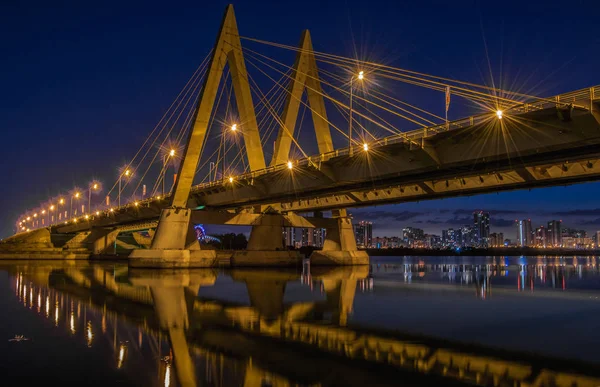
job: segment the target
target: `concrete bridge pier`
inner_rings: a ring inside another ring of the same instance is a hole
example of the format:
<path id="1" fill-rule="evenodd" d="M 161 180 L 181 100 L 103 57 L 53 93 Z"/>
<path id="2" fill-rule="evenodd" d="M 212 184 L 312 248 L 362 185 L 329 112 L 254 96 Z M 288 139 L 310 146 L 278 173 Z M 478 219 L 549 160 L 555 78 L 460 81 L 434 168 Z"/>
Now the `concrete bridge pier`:
<path id="1" fill-rule="evenodd" d="M 217 257 L 215 250 L 201 250 L 191 221 L 192 209 L 172 207 L 162 210 L 156 232 L 149 249 L 139 249 L 132 252 L 129 257 L 129 266 L 144 268 L 187 268 L 210 267 L 216 264 Z"/>
<path id="2" fill-rule="evenodd" d="M 246 267 L 257 266 L 300 266 L 302 259 L 298 251 L 286 251 L 283 242 L 283 229 L 286 221 L 283 215 L 279 214 L 263 214 L 253 222 L 247 249 L 244 251 L 237 251 L 233 254 L 231 262 L 232 266 L 242 266 Z"/>
<path id="3" fill-rule="evenodd" d="M 326 227 L 326 236 L 322 250 L 313 252 L 310 257 L 311 265 L 364 265 L 369 264 L 369 257 L 366 251 L 360 251 L 357 249 L 355 236 L 352 224 L 352 219 L 348 217 L 345 209 L 332 211 L 333 217 L 337 219 L 337 224 Z"/>
<path id="4" fill-rule="evenodd" d="M 82 242 L 82 244 L 87 244 L 91 251 L 92 255 L 96 256 L 105 254 L 112 253 L 120 231 L 117 229 L 93 228 L 89 234 L 85 238 Z"/>

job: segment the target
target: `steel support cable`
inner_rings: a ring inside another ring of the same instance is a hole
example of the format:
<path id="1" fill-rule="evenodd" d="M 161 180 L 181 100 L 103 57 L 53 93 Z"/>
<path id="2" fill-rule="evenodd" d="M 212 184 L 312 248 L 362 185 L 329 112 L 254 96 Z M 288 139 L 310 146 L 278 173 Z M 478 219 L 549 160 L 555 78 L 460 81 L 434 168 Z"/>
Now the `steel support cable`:
<path id="1" fill-rule="evenodd" d="M 130 162 L 126 166 L 127 170 L 131 166 L 139 154 L 161 124 L 162 122 L 176 103 L 180 97 L 186 90 L 191 81 L 196 78 L 198 71 L 204 66 L 204 62 L 209 58 L 212 52 L 212 48 L 207 55 L 188 80 L 185 85 L 172 103 L 148 136 L 142 145 L 138 150 Z M 120 178 L 116 181 L 111 188 L 107 193 L 107 195 L 110 195 L 117 185 Z"/>
<path id="2" fill-rule="evenodd" d="M 194 111 L 194 107 L 196 104 L 199 97 L 198 89 L 201 85 L 203 80 L 206 73 L 207 68 L 205 67 L 199 80 L 191 93 L 183 108 L 183 109 L 188 111 L 187 115 L 179 131 L 175 140 L 175 143 L 179 149 L 182 138 L 188 130 Z M 166 177 L 167 164 L 163 164 L 161 170 L 153 188 L 152 192 L 152 196 L 154 196 L 159 186 Z M 164 147 L 164 143 L 167 138 L 166 136 L 162 143 L 160 148 Z"/>
<path id="3" fill-rule="evenodd" d="M 468 89 L 460 88 L 454 85 L 441 84 L 441 83 L 426 79 L 414 77 L 410 77 L 415 79 L 419 79 L 424 82 L 427 82 L 435 84 L 436 83 L 442 86 L 434 87 L 431 85 L 420 83 L 413 83 L 412 84 L 440 91 L 445 91 L 446 86 L 451 86 L 455 90 L 459 89 L 466 92 L 470 92 L 490 99 L 491 102 L 495 102 L 497 104 L 498 100 L 501 99 L 506 103 L 518 105 L 522 103 L 521 102 L 510 99 L 495 96 L 491 96 L 488 94 L 475 91 Z M 318 60 L 321 62 L 335 65 L 350 70 L 352 69 L 348 65 L 344 66 L 340 65 L 338 62 L 334 62 L 322 60 Z M 387 77 L 396 80 L 402 81 L 406 83 L 411 83 L 406 80 L 402 78 L 390 77 L 388 74 Z M 459 94 L 464 97 L 467 98 L 464 94 Z M 453 94 L 460 95 L 455 92 L 454 91 Z M 538 98 L 536 97 L 530 96 L 533 98 Z M 408 75 L 402 74 L 404 76 Z M 478 85 L 472 84 L 478 86 Z"/>
<path id="4" fill-rule="evenodd" d="M 387 108 L 362 97 L 358 95 L 354 96 L 354 97 L 360 100 L 364 101 L 373 105 L 383 110 L 409 121 L 421 126 L 425 127 L 423 124 L 411 118 L 394 111 Z M 333 88 L 334 89 L 343 93 L 349 94 L 351 93 L 341 88 L 313 77 L 309 74 L 305 73 L 301 73 L 311 78 L 321 82 L 322 83 Z M 273 59 L 259 53 L 257 54 L 280 65 L 286 67 L 290 67 L 286 65 Z M 257 60 L 262 63 L 274 69 L 274 68 L 263 62 L 253 57 L 253 59 Z M 393 134 L 403 133 L 397 129 L 397 133 L 392 131 Z M 349 108 L 344 105 L 346 109 L 350 110 Z M 322 93 L 318 93 L 324 96 L 326 96 Z M 329 98 L 333 98 L 328 96 L 327 96 Z"/>
<path id="5" fill-rule="evenodd" d="M 247 62 L 249 63 L 260 71 L 274 82 L 292 97 L 293 97 L 297 100 L 299 99 L 298 98 L 292 95 L 289 90 L 277 82 L 271 77 L 267 74 L 261 69 L 250 61 Z M 338 131 L 338 132 L 347 137 L 346 133 L 340 129 L 334 124 L 324 117 L 317 112 L 314 113 L 324 120 L 332 127 Z M 330 96 L 324 96 L 327 98 L 333 100 Z M 305 104 L 305 102 L 300 100 L 299 101 L 300 103 Z M 277 71 L 281 73 L 282 73 L 279 69 L 274 69 Z M 292 82 L 293 80 L 290 75 L 289 77 Z M 317 92 L 317 91 L 311 88 L 311 90 Z M 266 65 L 269 67 L 273 68 L 272 66 Z M 322 95 L 324 94 L 318 93 Z"/>
<path id="6" fill-rule="evenodd" d="M 161 136 L 164 131 L 167 127 L 174 115 L 178 112 L 177 116 L 173 122 L 165 138 L 149 164 L 148 167 L 142 176 L 134 190 L 134 194 L 138 190 L 145 177 L 149 170 L 152 166 L 166 139 L 170 134 L 177 123 L 181 115 L 184 110 L 187 103 L 183 104 L 186 99 L 192 92 L 192 87 L 190 87 L 186 92 L 183 97 L 177 105 L 172 111 L 170 116 L 156 136 L 154 140 L 147 149 L 144 155 L 135 168 L 133 168 L 133 174 L 137 174 L 138 169 L 139 169 L 149 153 L 152 148 L 156 143 Z M 202 80 L 199 76 L 194 82 L 192 86 Z M 127 181 L 124 186 L 122 190 L 129 186 L 130 181 Z"/>
<path id="7" fill-rule="evenodd" d="M 261 138 L 261 147 L 265 148 L 264 147 L 268 138 L 270 137 L 273 131 L 277 126 L 277 121 L 272 114 L 265 114 L 264 118 L 265 117 L 270 119 L 270 123 L 265 133 Z M 274 103 L 270 104 L 274 106 L 274 108 L 278 113 L 284 101 L 285 94 L 282 90 L 278 89 L 277 92 L 279 94 Z M 235 163 L 232 168 L 236 169 L 241 161 L 244 162 L 241 152 L 236 156 L 232 162 L 232 164 Z M 260 99 L 260 94 L 256 92 L 255 88 L 251 84 L 250 86 L 252 92 Z M 244 172 L 248 170 L 248 165 L 244 164 Z M 269 101 L 277 95 L 275 93 L 269 100 Z M 239 156 L 241 160 L 237 160 Z"/>
<path id="8" fill-rule="evenodd" d="M 404 135 L 403 132 L 398 130 L 397 128 L 391 129 L 385 126 L 371 118 L 357 111 L 356 114 L 368 120 L 378 126 L 386 130 L 395 135 L 403 135 L 406 139 L 406 140 L 410 142 L 414 142 Z M 323 96 L 327 99 L 341 106 L 345 109 L 349 109 L 349 107 L 343 103 L 325 94 L 320 93 L 316 90 L 306 86 L 309 89 Z M 281 73 L 281 71 L 269 65 L 258 59 L 254 58 L 254 59 L 267 66 Z M 330 122 L 331 127 L 332 126 L 341 133 L 348 138 L 348 135 L 346 134 Z M 353 139 L 355 143 L 359 143 Z M 262 71 L 261 69 L 258 70 Z M 325 121 L 329 122 L 328 120 Z"/>
<path id="9" fill-rule="evenodd" d="M 485 98 L 494 103 L 497 103 L 499 98 L 504 100 L 503 103 L 514 104 L 520 104 L 520 102 L 500 97 L 490 96 L 489 94 L 476 92 L 471 90 L 453 87 L 452 94 L 468 99 L 480 99 Z M 378 76 L 418 86 L 442 92 L 446 90 L 446 85 L 439 85 L 428 83 L 422 83 L 425 82 L 430 82 L 427 80 L 420 80 L 414 77 L 410 77 L 418 80 L 415 80 L 402 78 L 397 75 L 391 75 L 384 73 L 378 73 Z M 336 65 L 335 63 L 325 61 L 325 63 Z M 476 93 L 471 96 L 464 93 Z M 459 90 L 464 92 L 457 91 Z"/>
<path id="10" fill-rule="evenodd" d="M 385 69 L 391 71 L 395 70 L 395 71 L 422 76 L 444 81 L 487 90 L 496 93 L 500 92 L 505 94 L 509 94 L 524 98 L 528 98 L 540 100 L 544 100 L 550 102 L 554 102 L 554 100 L 550 98 L 543 98 L 536 96 L 522 93 L 514 92 L 464 81 L 422 73 L 410 70 L 393 67 L 372 62 L 358 60 L 337 55 L 314 51 L 308 51 L 318 57 L 324 57 L 345 62 L 370 66 L 377 69 Z M 307 51 L 302 48 L 267 41 L 253 38 L 240 36 L 240 39 L 247 40 L 263 44 L 295 51 Z M 451 85 L 447 85 L 453 87 L 458 87 Z"/>
<path id="11" fill-rule="evenodd" d="M 387 125 L 394 127 L 392 124 L 374 112 L 366 106 L 363 106 L 363 108 L 373 115 L 378 117 L 381 120 Z M 378 138 L 371 133 L 368 129 L 357 120 L 356 122 L 362 130 L 368 134 L 372 139 L 376 140 Z M 416 114 L 399 107 L 397 108 L 415 116 L 420 119 L 434 125 L 436 124 Z M 422 123 L 416 123 L 420 126 L 425 127 Z M 337 110 L 341 112 L 340 108 L 336 105 Z M 349 119 L 346 119 L 345 114 L 343 114 L 344 118 L 349 122 Z M 403 116 L 401 118 L 405 119 Z M 390 105 L 394 106 L 393 104 Z M 354 118 L 353 121 L 354 123 Z"/>
<path id="12" fill-rule="evenodd" d="M 377 75 L 402 82 L 408 83 L 405 79 L 410 79 L 419 81 L 424 83 L 420 84 L 414 83 L 414 84 L 440 91 L 445 91 L 447 86 L 452 89 L 452 94 L 456 94 L 454 91 L 459 90 L 465 93 L 471 93 L 475 95 L 489 98 L 493 100 L 501 100 L 505 103 L 521 103 L 518 101 L 507 98 L 495 96 L 482 92 L 439 82 L 428 79 L 391 71 L 384 69 L 378 69 Z M 346 65 L 345 67 L 336 62 L 332 62 L 324 60 L 317 60 L 320 62 L 339 66 L 351 71 L 351 68 Z"/>
<path id="13" fill-rule="evenodd" d="M 406 102 L 392 97 L 374 89 L 369 89 L 369 95 L 377 94 L 390 99 L 396 102 L 441 120 L 444 121 L 445 119 L 432 113 L 428 111 L 417 107 Z M 384 102 L 391 106 L 403 111 L 416 117 L 430 124 L 435 125 L 436 123 L 425 118 L 415 113 L 394 104 L 380 97 L 375 96 L 373 97 Z M 324 69 L 319 68 L 319 72 L 331 77 L 341 82 L 347 82 L 342 77 Z"/>
<path id="14" fill-rule="evenodd" d="M 268 110 L 279 123 L 284 130 L 290 135 L 291 140 L 295 143 L 301 152 L 304 156 L 304 157 L 308 158 L 308 155 L 305 153 L 292 134 L 283 122 L 277 113 L 278 112 L 273 112 L 272 107 L 267 101 L 269 108 Z M 262 94 L 262 92 L 252 77 L 248 73 L 249 80 L 254 84 L 258 91 Z M 263 72 L 260 68 L 250 61 L 248 59 L 248 63 L 252 64 L 256 68 L 264 74 L 268 76 L 268 75 Z M 269 76 L 271 80 L 275 82 L 275 80 Z"/>
<path id="15" fill-rule="evenodd" d="M 153 166 L 157 158 L 160 154 L 163 149 L 165 143 L 179 121 L 189 102 L 191 98 L 192 98 L 197 87 L 194 87 L 194 89 L 190 89 L 189 93 L 182 99 L 185 101 L 178 112 L 177 117 L 173 121 L 170 128 L 159 145 L 157 150 L 148 165 L 142 176 L 139 180 L 134 190 L 134 194 L 139 189 L 143 182 L 145 177 Z M 135 169 L 134 168 L 134 173 L 136 173 L 141 164 L 149 152 L 151 148 L 148 148 L 146 154 Z M 159 133 L 156 138 L 152 145 L 153 146 L 161 135 L 165 128 L 163 128 Z M 197 81 L 195 82 L 196 86 L 203 80 L 199 77 Z M 164 166 L 161 168 L 164 169 Z M 124 186 L 127 187 L 127 184 Z"/>
<path id="16" fill-rule="evenodd" d="M 252 55 L 248 55 L 259 62 L 276 71 L 283 75 L 288 77 L 291 82 L 294 79 L 288 74 L 293 68 L 279 62 L 275 61 L 277 63 L 288 68 L 288 72 L 284 73 L 280 70 L 256 58 Z M 317 112 L 312 111 L 325 121 L 332 127 L 347 137 L 347 135 L 330 121 Z M 271 77 L 256 65 L 254 64 L 252 65 L 268 77 L 280 87 L 283 87 Z M 306 88 L 329 99 L 333 100 L 333 98 L 329 96 L 319 92 L 305 85 Z M 299 99 L 295 96 L 293 96 L 287 88 L 283 89 L 293 97 L 297 100 Z M 307 105 L 304 101 L 299 100 L 300 104 Z M 274 61 L 273 59 L 266 57 L 270 60 Z"/>
<path id="17" fill-rule="evenodd" d="M 203 142 L 201 148 L 197 166 L 194 174 L 197 174 L 202 167 L 207 163 L 200 164 L 202 157 L 210 132 L 212 128 L 212 125 L 215 119 L 216 115 L 218 109 L 213 106 L 207 127 Z M 221 101 L 222 96 L 224 92 L 225 87 L 229 79 L 230 73 L 229 68 L 225 76 L 225 80 L 222 87 L 220 87 L 220 92 L 216 104 L 217 108 Z"/>

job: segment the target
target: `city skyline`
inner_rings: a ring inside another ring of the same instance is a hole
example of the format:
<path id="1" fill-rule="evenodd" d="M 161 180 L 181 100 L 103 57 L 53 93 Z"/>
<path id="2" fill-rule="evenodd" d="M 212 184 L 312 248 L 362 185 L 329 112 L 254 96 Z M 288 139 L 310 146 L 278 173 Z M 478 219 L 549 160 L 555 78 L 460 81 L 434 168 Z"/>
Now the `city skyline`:
<path id="1" fill-rule="evenodd" d="M 473 222 L 473 212 L 480 210 L 491 213 L 490 226 L 491 232 L 502 232 L 507 235 L 515 234 L 514 227 L 514 220 L 531 219 L 533 229 L 542 226 L 546 227 L 548 220 L 560 220 L 571 228 L 584 229 L 591 235 L 600 229 L 600 208 L 594 199 L 582 193 L 595 183 L 565 187 L 557 187 L 474 196 L 469 198 L 473 206 L 465 206 L 465 198 L 454 198 L 435 201 L 378 206 L 370 208 L 357 208 L 349 210 L 356 221 L 364 220 L 374 222 L 373 235 L 378 237 L 397 235 L 405 225 L 410 225 L 421 228 L 427 233 L 441 235 L 442 230 L 452 227 L 456 228 Z M 578 197 L 578 200 L 566 201 L 561 209 L 554 209 L 552 203 L 538 197 L 545 191 L 570 191 L 574 193 L 568 197 Z M 516 196 L 522 200 L 516 204 L 513 201 Z"/>

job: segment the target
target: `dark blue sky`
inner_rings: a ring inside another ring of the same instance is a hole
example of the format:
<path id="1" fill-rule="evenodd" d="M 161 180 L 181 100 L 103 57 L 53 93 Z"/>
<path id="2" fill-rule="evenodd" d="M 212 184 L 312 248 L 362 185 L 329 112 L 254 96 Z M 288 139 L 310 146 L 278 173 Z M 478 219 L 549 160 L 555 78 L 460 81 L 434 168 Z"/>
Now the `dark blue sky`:
<path id="1" fill-rule="evenodd" d="M 214 42 L 226 1 L 160 2 L 27 2 L 5 1 L 0 6 L 0 129 L 4 139 L 0 156 L 2 191 L 0 236 L 10 235 L 15 218 L 24 210 L 74 186 L 85 186 L 92 176 L 111 183 L 117 177 L 116 169 L 132 156 Z M 450 1 L 346 1 L 335 2 L 307 1 L 297 3 L 277 1 L 242 1 L 234 3 L 241 35 L 295 45 L 303 28 L 311 30 L 315 49 L 346 56 L 354 55 L 353 40 L 360 56 L 408 69 L 480 83 L 489 82 L 484 37 L 496 78 L 502 72 L 502 86 L 543 96 L 600 84 L 600 36 L 597 19 L 600 9 L 599 1 Z M 581 185 L 355 210 L 356 218 L 376 220 L 376 235 L 394 235 L 403 225 L 419 225 L 429 232 L 463 224 L 474 209 L 492 210 L 492 229 L 513 233 L 509 223 L 519 217 L 531 217 L 535 226 L 560 217 L 566 224 L 594 231 L 600 227 L 599 183 Z"/>

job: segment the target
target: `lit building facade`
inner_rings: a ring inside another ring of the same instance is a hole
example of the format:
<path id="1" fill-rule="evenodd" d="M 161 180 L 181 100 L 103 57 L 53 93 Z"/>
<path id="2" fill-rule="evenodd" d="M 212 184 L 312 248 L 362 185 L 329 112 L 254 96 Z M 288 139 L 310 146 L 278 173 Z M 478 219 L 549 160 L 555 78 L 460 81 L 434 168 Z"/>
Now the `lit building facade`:
<path id="1" fill-rule="evenodd" d="M 531 223 L 531 219 L 522 219 L 524 220 L 519 220 L 515 222 L 517 230 L 517 245 L 520 247 L 529 247 L 533 245 L 533 235 Z"/>
<path id="2" fill-rule="evenodd" d="M 546 247 L 561 247 L 562 243 L 562 239 L 561 226 L 562 221 L 558 220 L 553 220 L 547 223 L 547 228 Z"/>
<path id="3" fill-rule="evenodd" d="M 489 242 L 490 228 L 490 217 L 488 212 L 480 211 L 475 211 L 473 214 L 474 218 L 474 222 L 473 226 L 475 234 L 475 245 L 483 247 L 488 246 Z"/>
<path id="4" fill-rule="evenodd" d="M 358 247 L 368 248 L 372 246 L 373 239 L 372 236 L 372 222 L 366 221 L 361 221 L 354 225 L 354 230 L 356 241 Z"/>

